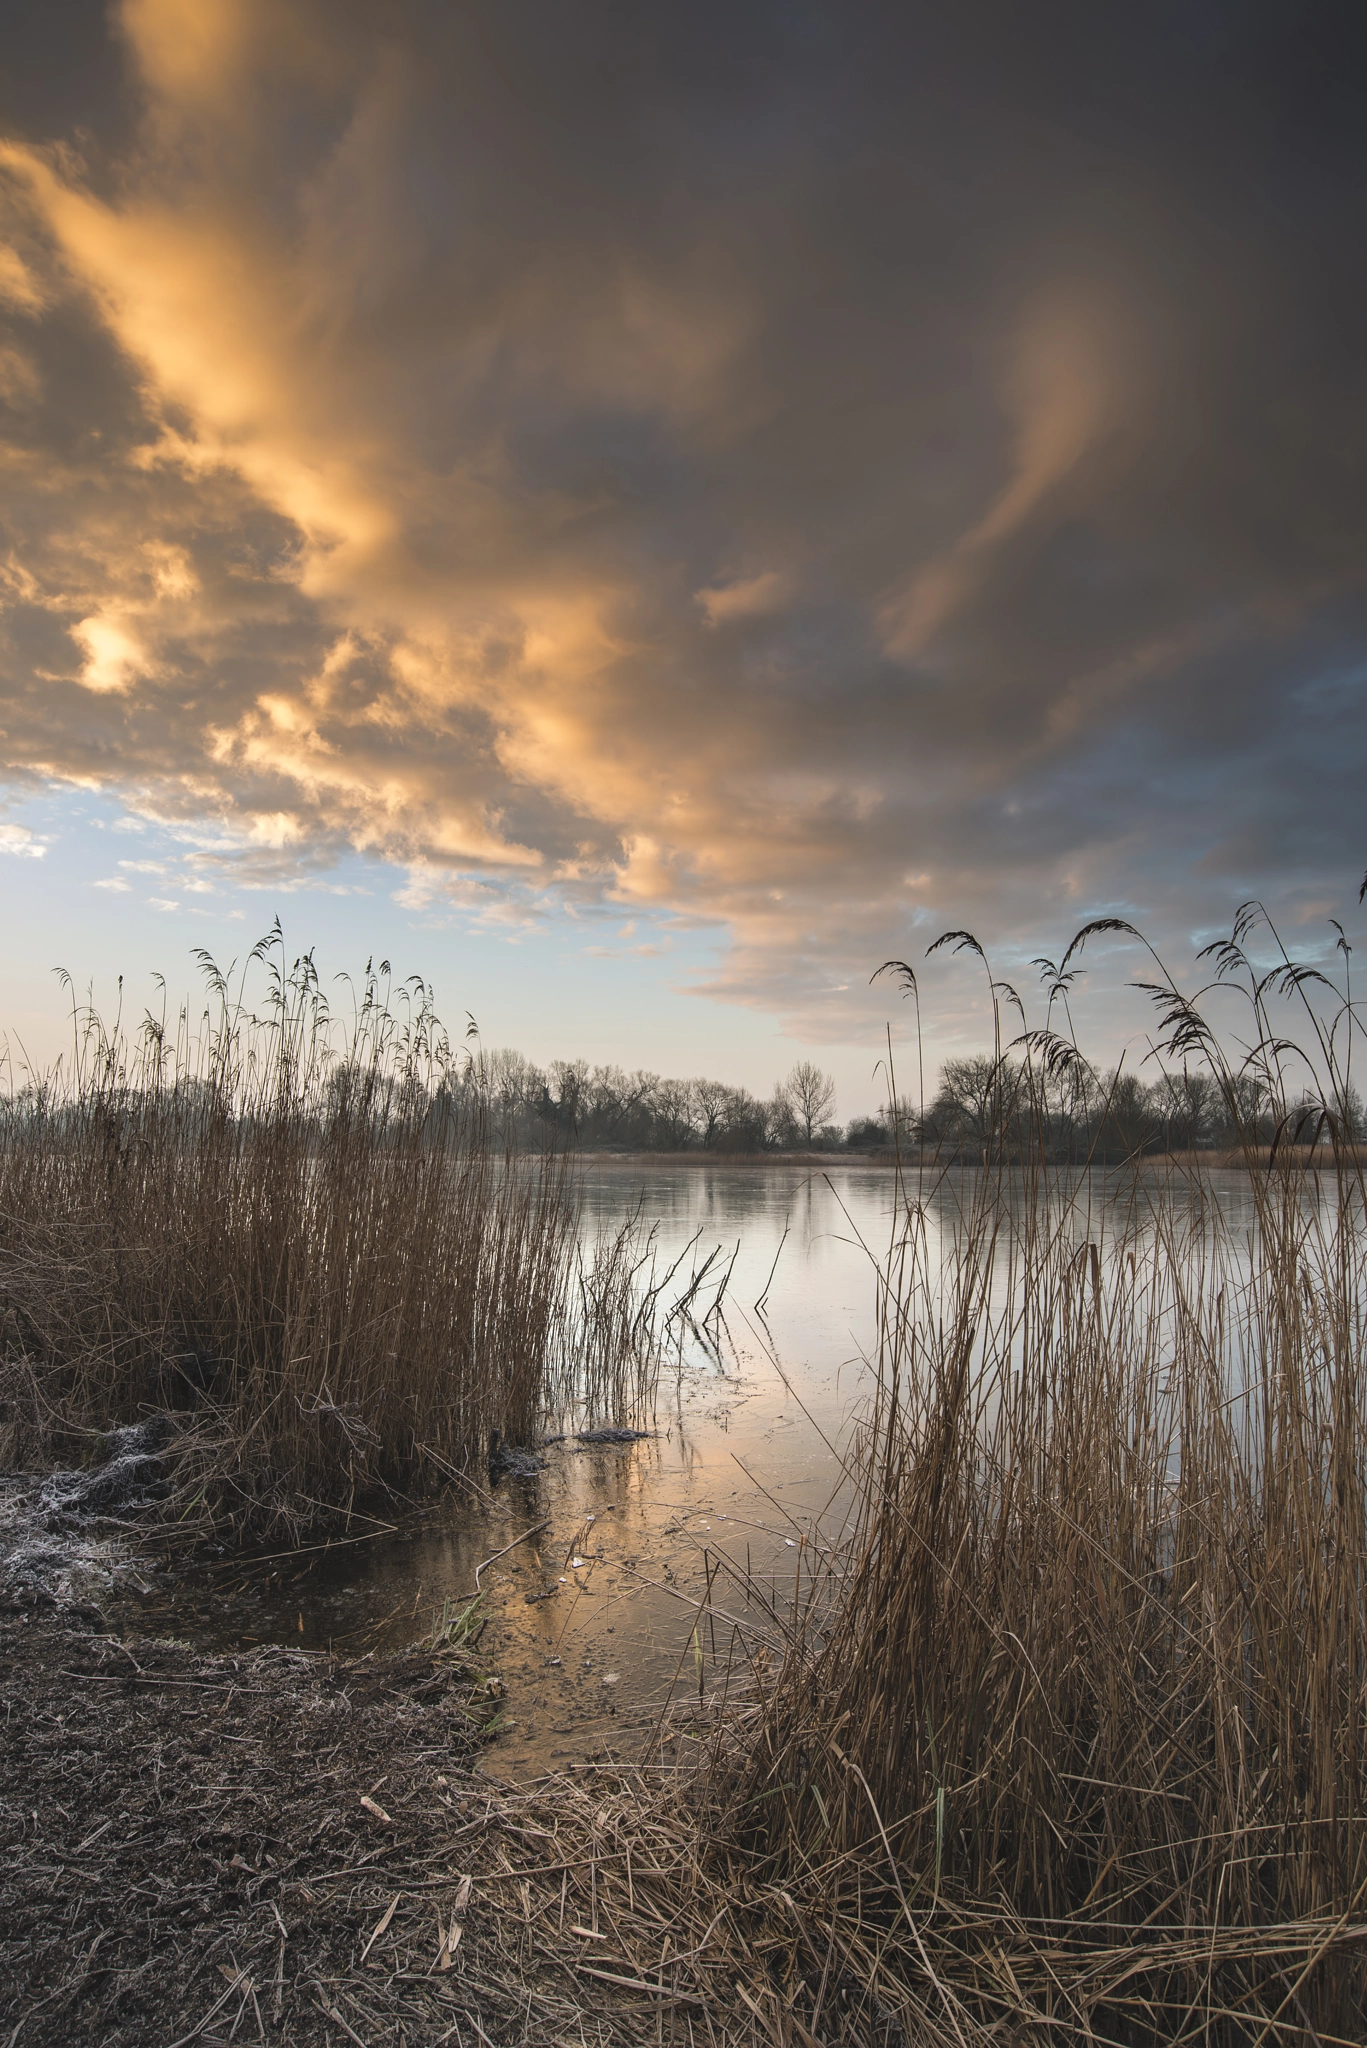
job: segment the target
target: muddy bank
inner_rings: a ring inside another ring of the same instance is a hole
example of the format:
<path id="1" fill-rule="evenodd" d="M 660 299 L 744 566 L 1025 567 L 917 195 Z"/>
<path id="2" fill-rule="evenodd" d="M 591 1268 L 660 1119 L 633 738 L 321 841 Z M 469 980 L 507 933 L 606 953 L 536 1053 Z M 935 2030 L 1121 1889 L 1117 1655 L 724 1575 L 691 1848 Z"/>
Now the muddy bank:
<path id="1" fill-rule="evenodd" d="M 815 2035 L 798 2018 L 822 1983 L 819 1951 L 805 1952 L 782 1902 L 708 1876 L 703 1835 L 682 1799 L 630 1768 L 603 1766 L 510 1789 L 471 1772 L 490 1701 L 477 1673 L 461 1662 L 420 1655 L 346 1662 L 268 1647 L 242 1657 L 206 1657 L 173 1643 L 119 1638 L 57 1609 L 0 1614 L 0 2039 L 7 2048 L 183 2048 L 227 2042 L 375 2048 L 382 2042 L 495 2048 L 670 2043 L 733 2048 L 903 2042 L 904 2034 L 826 1954 L 826 2022 Z"/>
<path id="2" fill-rule="evenodd" d="M 705 1813 L 689 1818 L 691 1765 L 649 1772 L 607 1762 L 510 1787 L 476 1771 L 502 1707 L 503 1685 L 463 1648 L 345 1658 L 269 1644 L 219 1655 L 127 1626 L 153 1561 L 140 1553 L 137 1526 L 63 1508 L 50 1481 L 9 1479 L 0 1486 L 0 2042 L 7 2048 L 189 2048 L 189 2043 L 457 2043 L 459 2048 L 705 2041 L 726 2048 L 814 2038 L 787 2016 L 812 1994 L 781 1909 L 739 1895 L 707 1869 Z M 846 2023 L 824 2040 L 870 2040 L 845 1989 Z M 749 2000 L 733 2006 L 738 1976 Z"/>
<path id="3" fill-rule="evenodd" d="M 355 1664 L 269 1648 L 241 1658 L 205 1658 L 171 1642 L 121 1642 L 88 1618 L 41 1607 L 0 1616 L 0 2027 L 14 2043 L 140 2043 L 239 2031 L 302 2043 L 345 2036 L 323 2013 L 353 1976 L 379 1889 L 402 1871 L 413 1909 L 393 1919 L 383 1969 L 366 1973 L 367 2008 L 424 2039 L 436 2038 L 456 2013 L 456 1983 L 426 1982 L 436 1913 L 452 1915 L 459 1887 L 458 1836 L 488 1805 L 468 1770 L 493 1701 L 465 1664 L 422 1655 Z M 470 1908 L 470 1959 L 459 1985 L 491 2014 L 513 2009 L 480 1959 L 483 1907 Z M 411 1940 L 423 1951 L 416 1982 L 394 1973 Z"/>
<path id="4" fill-rule="evenodd" d="M 204 1654 L 183 1643 L 126 1629 L 129 1609 L 160 1573 L 134 1522 L 105 1514 L 121 1459 L 144 1452 L 118 1444 L 97 1485 L 72 1474 L 6 1479 L 0 1487 L 0 2030 L 5 2046 L 230 2039 L 300 2042 L 450 2038 L 462 2012 L 498 2041 L 504 2023 L 528 2011 L 523 1970 L 510 1979 L 495 1917 L 472 1885 L 472 1841 L 498 1829 L 488 1785 L 473 1775 L 480 1750 L 501 1709 L 502 1686 L 462 1655 L 411 1649 L 398 1656 L 343 1658 L 266 1645 L 234 1656 Z M 361 1952 L 400 1884 L 404 1895 L 368 1955 Z M 123 1478 L 156 1482 L 155 1470 L 128 1467 Z"/>

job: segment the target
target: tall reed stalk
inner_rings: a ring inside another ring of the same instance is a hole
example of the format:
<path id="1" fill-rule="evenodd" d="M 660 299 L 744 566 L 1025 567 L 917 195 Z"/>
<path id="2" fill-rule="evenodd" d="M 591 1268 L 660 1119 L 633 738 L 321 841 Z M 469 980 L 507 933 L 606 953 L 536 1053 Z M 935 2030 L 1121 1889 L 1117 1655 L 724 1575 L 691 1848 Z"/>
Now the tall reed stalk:
<path id="1" fill-rule="evenodd" d="M 497 1428 L 519 1441 L 573 1384 L 586 1345 L 573 1193 L 562 1156 L 512 1161 L 497 1154 L 453 1079 L 458 1063 L 421 981 L 391 992 L 386 969 L 368 974 L 347 1016 L 333 1014 L 309 956 L 289 964 L 277 929 L 248 962 L 256 981 L 235 987 L 205 958 L 211 1003 L 199 1021 L 146 1019 L 134 1033 L 77 1009 L 72 1059 L 0 1106 L 0 1308 L 4 1312 L 0 1454 L 9 1462 L 82 1455 L 94 1432 L 170 1407 L 184 1422 L 179 1507 L 238 1531 L 354 1503 L 378 1487 L 402 1491 L 466 1462 Z M 623 1359 L 600 1338 L 588 1397 L 624 1399 Z M 611 1285 L 603 1285 L 602 1314 L 615 1313 Z"/>
<path id="2" fill-rule="evenodd" d="M 1204 1059 L 1234 1102 L 1251 1066 L 1283 1104 L 1282 1140 L 1313 1127 L 1314 1153 L 1249 1143 L 1246 1176 L 1217 1185 L 1192 1165 L 1103 1177 L 1000 1157 L 975 1173 L 907 1170 L 898 1228 L 881 1273 L 877 1394 L 852 1449 L 853 1532 L 833 1570 L 813 1559 L 808 1592 L 784 1645 L 718 1753 L 732 1852 L 811 1928 L 828 1930 L 827 1969 L 865 1975 L 911 2038 L 1104 2040 L 1361 2041 L 1367 1991 L 1367 1233 L 1362 1163 L 1336 1116 L 1356 1027 L 1347 992 L 1308 1012 L 1309 1052 L 1299 1054 L 1267 1013 L 1268 981 L 1247 966 L 1248 919 L 1220 961 L 1250 975 L 1254 1031 L 1236 1056 L 1201 1007 L 1159 976 L 1163 1055 Z M 1014 1046 L 1039 1084 L 1078 1055 L 1075 1045 L 1023 1027 Z M 1282 995 L 1301 1000 L 1309 973 L 1282 957 Z"/>

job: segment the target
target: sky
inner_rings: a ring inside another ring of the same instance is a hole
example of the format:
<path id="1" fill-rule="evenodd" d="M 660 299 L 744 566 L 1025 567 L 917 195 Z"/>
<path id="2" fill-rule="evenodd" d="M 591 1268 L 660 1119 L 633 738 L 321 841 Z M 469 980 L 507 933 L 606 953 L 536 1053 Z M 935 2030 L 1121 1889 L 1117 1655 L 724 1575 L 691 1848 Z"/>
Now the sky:
<path id="1" fill-rule="evenodd" d="M 0 101 L 0 850 L 8 1027 L 40 1062 L 61 1044 L 60 964 L 98 993 L 193 984 L 192 948 L 239 958 L 274 918 L 331 973 L 382 955 L 432 981 L 445 1014 L 523 1052 L 721 1076 L 762 1090 L 803 1055 L 836 1073 L 842 1115 L 873 1106 L 884 1030 L 910 1027 L 875 966 L 965 926 L 1020 986 L 1092 915 L 1135 921 L 1180 971 L 1252 895 L 1316 958 L 1367 865 L 1367 118 L 1367 19 L 1360 7 L 1159 0 L 1135 6 L 696 0 L 683 7 L 570 0 L 65 0 L 10 23 Z M 928 1059 L 984 1042 L 983 979 L 942 954 L 921 975 Z M 1103 1052 L 1142 1033 L 1122 952 L 1097 951 L 1078 1008 Z"/>

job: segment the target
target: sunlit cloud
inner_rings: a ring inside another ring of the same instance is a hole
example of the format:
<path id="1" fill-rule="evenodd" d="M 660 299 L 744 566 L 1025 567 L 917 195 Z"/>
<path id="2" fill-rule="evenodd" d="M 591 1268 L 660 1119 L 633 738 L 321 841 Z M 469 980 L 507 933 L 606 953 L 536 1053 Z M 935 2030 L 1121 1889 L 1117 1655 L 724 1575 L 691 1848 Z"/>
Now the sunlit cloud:
<path id="1" fill-rule="evenodd" d="M 125 622 L 115 617 L 92 616 L 71 627 L 72 636 L 84 650 L 84 657 L 79 678 L 86 688 L 99 692 L 127 690 L 147 669 L 147 657 L 141 642 L 130 632 Z"/>
<path id="2" fill-rule="evenodd" d="M 790 595 L 790 580 L 782 571 L 768 570 L 752 577 L 740 579 L 698 592 L 697 599 L 707 624 L 715 627 L 732 620 L 762 616 L 780 609 Z"/>
<path id="3" fill-rule="evenodd" d="M 0 823 L 0 853 L 28 859 L 42 859 L 47 851 L 46 845 L 34 836 L 28 828 L 11 823 Z"/>
<path id="4" fill-rule="evenodd" d="M 914 66 L 895 22 L 819 53 L 743 8 L 616 36 L 532 7 L 538 30 L 402 0 L 381 14 L 293 0 L 127 0 L 117 11 L 134 134 L 0 141 L 0 460 L 0 727 L 13 785 L 107 791 L 128 806 L 113 830 L 168 834 L 164 907 L 219 893 L 314 888 L 358 852 L 404 911 L 520 939 L 554 916 L 643 914 L 718 937 L 719 964 L 689 985 L 712 999 L 771 1008 L 817 1036 L 865 1029 L 864 970 L 943 920 L 1017 935 L 1113 902 L 1181 928 L 1254 888 L 1331 901 L 1364 756 L 1360 691 L 1331 706 L 1293 693 L 1359 643 L 1367 609 L 1367 514 L 1341 452 L 1363 370 L 1288 213 L 1251 218 L 1245 183 L 1295 160 L 1306 218 L 1322 216 L 1294 121 L 1255 164 L 1215 88 L 1182 98 L 1190 51 L 1114 28 L 1116 73 L 1066 104 L 1098 106 L 1103 140 L 1076 138 L 1058 116 L 1056 65 L 995 52 L 945 18 Z M 1137 76 L 1167 80 L 1171 136 L 1162 151 L 1134 109 Z M 1193 209 L 1186 150 L 1207 168 Z"/>
<path id="5" fill-rule="evenodd" d="M 43 310 L 47 302 L 46 296 L 17 249 L 0 242 L 0 301 L 4 301 L 26 314 L 35 315 Z"/>

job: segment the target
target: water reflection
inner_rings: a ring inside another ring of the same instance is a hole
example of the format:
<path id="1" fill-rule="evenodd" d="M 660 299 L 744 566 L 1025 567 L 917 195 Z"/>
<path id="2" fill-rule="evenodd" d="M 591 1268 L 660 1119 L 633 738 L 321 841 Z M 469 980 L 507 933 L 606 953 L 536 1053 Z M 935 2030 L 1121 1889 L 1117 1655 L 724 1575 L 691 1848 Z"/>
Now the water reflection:
<path id="1" fill-rule="evenodd" d="M 867 1361 L 877 1341 L 873 1260 L 885 1253 L 897 1217 L 895 1176 L 879 1166 L 681 1168 L 602 1163 L 585 1171 L 583 1231 L 615 1230 L 634 1207 L 655 1223 L 657 1261 L 716 1259 L 694 1305 L 697 1322 L 707 1319 L 717 1280 L 735 1253 L 725 1296 L 702 1338 L 688 1331 L 667 1363 L 649 1438 L 627 1446 L 550 1445 L 539 1476 L 482 1485 L 399 1533 L 260 1567 L 201 1590 L 193 1615 L 177 1614 L 176 1631 L 215 1641 L 276 1640 L 307 1646 L 393 1647 L 426 1633 L 445 1604 L 469 1598 L 479 1569 L 486 1627 L 477 1653 L 508 1685 L 507 1717 L 487 1767 L 514 1776 L 638 1743 L 670 1698 L 695 1686 L 694 1625 L 711 1575 L 713 1606 L 723 1617 L 745 1603 L 745 1578 L 783 1598 L 792 1585 L 799 1542 L 839 1522 L 840 1443 L 869 1385 Z M 926 1250 L 932 1269 L 955 1232 L 966 1188 L 962 1177 L 926 1190 Z M 1125 1195 L 1099 1177 L 1084 1183 L 1072 1230 L 1104 1243 Z M 1242 1176 L 1220 1176 L 1226 1222 L 1238 1223 L 1250 1196 Z M 707 1636 L 725 1662 L 724 1619 Z"/>

